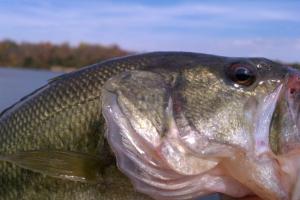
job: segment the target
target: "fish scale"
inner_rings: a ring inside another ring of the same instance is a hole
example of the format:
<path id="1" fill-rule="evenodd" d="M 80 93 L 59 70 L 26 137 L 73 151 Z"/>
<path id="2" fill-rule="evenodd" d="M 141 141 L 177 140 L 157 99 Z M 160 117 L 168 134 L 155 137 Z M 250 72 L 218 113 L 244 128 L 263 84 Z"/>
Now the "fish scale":
<path id="1" fill-rule="evenodd" d="M 90 66 L 77 71 L 54 78 L 45 85 L 5 110 L 0 115 L 0 200 L 30 199 L 123 200 L 145 200 L 151 198 L 136 192 L 137 190 L 158 199 L 177 200 L 188 199 L 217 192 L 237 197 L 248 195 L 253 193 L 265 199 L 286 199 L 292 189 L 283 187 L 286 182 L 294 183 L 288 178 L 294 176 L 277 177 L 283 168 L 279 163 L 298 161 L 292 155 L 285 160 L 266 146 L 260 151 L 261 146 L 252 144 L 267 144 L 268 129 L 278 101 L 283 101 L 279 94 L 286 79 L 290 81 L 290 88 L 295 90 L 300 81 L 289 78 L 290 70 L 280 64 L 261 58 L 230 58 L 205 54 L 178 52 L 157 52 L 114 59 Z M 282 120 L 280 130 L 271 134 L 275 135 L 286 128 L 285 123 L 292 118 L 287 115 Z M 272 143 L 278 144 L 277 137 L 273 137 Z M 256 157 L 259 151 L 267 156 Z M 132 181 L 122 174 L 120 170 L 126 174 Z M 132 183 L 136 186 L 136 190 L 132 188 Z M 251 166 L 251 170 L 243 169 Z M 241 70 L 234 71 L 238 66 Z M 293 170 L 286 172 L 293 174 Z"/>
<path id="2" fill-rule="evenodd" d="M 0 154 L 11 153 L 21 151 L 47 149 L 60 149 L 95 154 L 100 157 L 103 155 L 107 157 L 102 159 L 112 160 L 107 153 L 100 152 L 103 148 L 104 141 L 103 132 L 104 134 L 103 120 L 101 117 L 101 89 L 104 82 L 113 75 L 126 70 L 143 67 L 143 63 L 138 60 L 144 60 L 138 56 L 133 60 L 127 62 L 126 58 L 122 61 L 114 60 L 88 67 L 76 72 L 60 76 L 52 80 L 45 86 L 26 97 L 2 113 L 0 119 L 0 139 L 1 143 L 0 150 Z M 122 195 L 122 199 L 148 199 L 143 195 L 133 192 L 129 182 L 113 165 L 108 169 L 115 177 L 106 178 L 104 185 L 114 183 L 111 189 L 118 189 L 124 193 L 111 194 L 98 188 L 102 186 L 85 183 L 67 181 L 43 176 L 43 175 L 26 170 L 5 162 L 0 162 L 0 199 L 10 200 L 21 199 L 58 199 L 58 197 L 65 199 L 119 199 Z M 153 57 L 150 54 L 149 61 Z"/>
<path id="3" fill-rule="evenodd" d="M 157 52 L 148 54 L 133 56 L 126 58 L 110 60 L 102 63 L 89 66 L 78 71 L 63 75 L 50 80 L 48 84 L 33 92 L 2 112 L 0 116 L 0 155 L 19 151 L 51 149 L 60 149 L 95 154 L 103 160 L 113 160 L 104 138 L 104 121 L 101 114 L 101 90 L 104 83 L 111 77 L 122 72 L 135 69 L 154 68 L 160 69 L 165 68 L 187 68 L 197 63 L 193 61 L 195 56 L 204 62 L 211 63 L 210 57 L 217 58 L 218 57 L 201 54 L 178 52 Z M 145 196 L 134 191 L 129 181 L 116 167 L 113 162 L 102 171 L 103 181 L 95 186 L 87 183 L 73 182 L 49 177 L 17 167 L 16 165 L 5 162 L 0 162 L 0 199 L 9 200 L 22 199 L 26 200 L 39 199 L 74 199 L 78 200 L 95 199 L 99 200 L 122 199 L 150 199 Z"/>

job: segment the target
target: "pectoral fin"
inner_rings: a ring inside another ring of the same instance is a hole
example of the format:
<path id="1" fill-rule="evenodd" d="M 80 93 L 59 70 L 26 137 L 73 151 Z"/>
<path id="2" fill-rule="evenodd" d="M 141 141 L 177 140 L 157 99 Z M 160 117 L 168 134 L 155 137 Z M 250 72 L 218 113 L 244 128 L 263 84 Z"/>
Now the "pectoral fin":
<path id="1" fill-rule="evenodd" d="M 75 181 L 96 183 L 101 177 L 101 164 L 100 160 L 96 156 L 92 156 L 87 154 L 65 151 L 29 151 L 27 152 L 20 152 L 10 155 L 0 156 L 0 160 L 1 160 L 16 164 L 20 167 L 54 177 L 59 178 Z"/>

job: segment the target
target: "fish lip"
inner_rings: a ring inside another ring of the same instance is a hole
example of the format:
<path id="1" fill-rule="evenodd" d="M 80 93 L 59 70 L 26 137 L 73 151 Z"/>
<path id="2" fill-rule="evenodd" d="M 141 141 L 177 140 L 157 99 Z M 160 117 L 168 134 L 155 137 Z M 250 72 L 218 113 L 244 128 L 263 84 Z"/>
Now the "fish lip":
<path id="1" fill-rule="evenodd" d="M 289 133 L 291 130 L 293 134 L 300 135 L 300 72 L 296 69 L 290 67 L 286 67 L 287 71 L 286 75 L 281 79 L 282 88 L 280 92 L 279 97 L 277 100 L 276 107 L 274 111 L 270 125 L 269 135 L 273 134 L 272 131 L 274 124 L 279 123 L 278 121 L 273 123 L 273 119 L 274 119 L 277 113 L 282 117 L 283 113 L 288 113 L 283 117 L 287 120 L 292 122 L 289 126 L 295 126 L 297 130 L 293 130 L 288 129 Z M 278 147 L 277 151 L 272 150 L 273 153 L 277 155 L 282 154 L 286 154 L 293 149 L 290 149 L 292 145 L 289 145 L 285 139 L 284 131 L 285 127 L 278 126 L 280 127 L 275 127 L 277 130 L 277 134 L 279 138 L 277 139 L 276 144 Z M 299 142 L 299 148 L 300 146 L 300 140 Z"/>
<path id="2" fill-rule="evenodd" d="M 255 154 L 258 158 L 259 157 L 264 154 L 272 152 L 270 145 L 270 137 L 272 126 L 271 128 L 273 118 L 274 116 L 275 110 L 282 95 L 283 91 L 283 84 L 281 83 L 276 87 L 272 93 L 268 95 L 263 98 L 263 103 L 262 103 L 258 106 L 257 110 L 261 110 L 256 118 L 254 133 L 254 148 Z"/>
<path id="3" fill-rule="evenodd" d="M 287 88 L 286 92 L 287 92 L 286 96 L 290 113 L 291 113 L 292 117 L 293 120 L 298 129 L 298 133 L 300 133 L 299 124 L 300 103 L 300 72 L 299 72 L 294 69 L 290 69 L 289 78 L 288 76 L 287 84 Z"/>
<path id="4" fill-rule="evenodd" d="M 279 141 L 280 154 L 287 154 L 291 151 L 296 150 L 300 148 L 300 73 L 298 70 L 288 67 L 288 72 L 284 80 L 284 87 L 281 94 L 280 101 L 284 102 L 285 106 L 281 112 L 287 112 L 286 116 L 292 123 L 288 125 L 292 128 L 288 128 L 289 134 L 284 133 L 284 126 L 280 132 L 280 137 Z"/>
<path id="5" fill-rule="evenodd" d="M 291 199 L 299 199 L 300 195 L 296 187 L 300 185 L 300 131 L 300 72 L 296 69 L 288 67 L 287 73 L 281 82 L 283 86 L 279 97 L 277 101 L 277 107 L 282 101 L 284 106 L 280 112 L 287 113 L 285 117 L 288 119 L 284 119 L 292 122 L 288 125 L 296 128 L 288 129 L 287 133 L 284 132 L 285 127 L 279 128 L 279 137 L 278 142 L 279 148 L 279 152 L 275 153 L 275 151 L 268 155 L 269 159 L 274 160 L 277 166 L 278 174 L 280 174 L 279 178 L 282 186 L 284 190 L 288 192 Z M 270 126 L 270 135 L 271 133 L 271 129 L 272 123 Z M 291 137 L 288 139 L 284 138 L 286 137 Z"/>

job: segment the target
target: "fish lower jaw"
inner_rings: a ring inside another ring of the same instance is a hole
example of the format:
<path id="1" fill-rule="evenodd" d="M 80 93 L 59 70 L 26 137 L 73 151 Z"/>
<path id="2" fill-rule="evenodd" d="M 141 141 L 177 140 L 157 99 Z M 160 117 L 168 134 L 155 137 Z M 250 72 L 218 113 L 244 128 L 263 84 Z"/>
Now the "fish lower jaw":
<path id="1" fill-rule="evenodd" d="M 300 184 L 300 150 L 298 149 L 283 155 L 275 155 L 271 152 L 260 154 L 258 158 L 255 154 L 245 156 L 245 155 L 228 160 L 221 163 L 227 169 L 226 173 L 234 178 L 251 191 L 256 195 L 265 200 L 300 200 L 300 190 L 299 192 Z"/>
<path id="2" fill-rule="evenodd" d="M 280 166 L 282 177 L 281 176 L 281 181 L 283 185 L 289 193 L 289 199 L 292 200 L 299 200 L 300 198 L 300 190 L 299 192 L 300 184 L 300 150 L 293 150 L 287 154 L 280 156 L 278 156 L 278 162 Z"/>

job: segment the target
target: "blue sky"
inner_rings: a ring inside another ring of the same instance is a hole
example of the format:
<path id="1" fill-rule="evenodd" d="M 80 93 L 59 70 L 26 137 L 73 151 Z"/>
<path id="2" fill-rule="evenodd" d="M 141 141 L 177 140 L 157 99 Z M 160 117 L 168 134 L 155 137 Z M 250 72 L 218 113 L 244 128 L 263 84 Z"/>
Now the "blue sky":
<path id="1" fill-rule="evenodd" d="M 83 41 L 108 45 L 117 44 L 126 49 L 141 52 L 162 50 L 185 51 L 191 51 L 231 56 L 260 56 L 291 62 L 300 61 L 300 1 L 294 0 L 268 0 L 263 1 L 255 0 L 228 0 L 224 1 L 210 0 L 188 0 L 184 1 L 176 0 L 167 0 L 163 1 L 155 0 L 123 0 L 101 1 L 91 0 L 87 1 L 75 0 L 70 1 L 48 0 L 39 1 L 27 0 L 0 0 L 0 39 L 8 38 L 20 41 L 30 41 L 34 42 L 49 41 L 57 43 L 68 42 L 75 45 Z"/>

